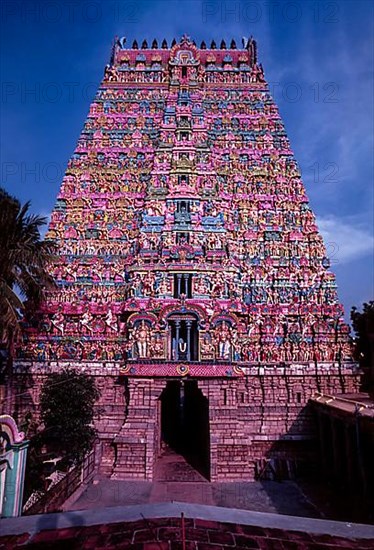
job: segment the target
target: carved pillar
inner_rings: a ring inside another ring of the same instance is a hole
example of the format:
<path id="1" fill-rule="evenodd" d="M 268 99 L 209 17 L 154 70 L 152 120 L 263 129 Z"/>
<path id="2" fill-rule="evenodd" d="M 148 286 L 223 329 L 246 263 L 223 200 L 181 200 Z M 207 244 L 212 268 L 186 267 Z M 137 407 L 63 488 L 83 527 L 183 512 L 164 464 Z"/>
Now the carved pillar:
<path id="1" fill-rule="evenodd" d="M 188 296 L 188 284 L 189 274 L 183 274 L 184 284 L 184 292 L 186 296 L 187 298 Z"/>
<path id="2" fill-rule="evenodd" d="M 180 321 L 175 321 L 176 332 L 175 345 L 175 358 L 178 362 L 179 358 L 179 345 L 180 325 Z M 178 286 L 180 286 L 180 282 L 178 279 Z"/>
<path id="3" fill-rule="evenodd" d="M 177 274 L 177 297 L 180 297 L 181 293 L 181 286 L 182 274 Z"/>
<path id="4" fill-rule="evenodd" d="M 186 321 L 187 333 L 187 360 L 190 361 L 191 359 L 191 328 L 192 322 L 190 321 Z"/>

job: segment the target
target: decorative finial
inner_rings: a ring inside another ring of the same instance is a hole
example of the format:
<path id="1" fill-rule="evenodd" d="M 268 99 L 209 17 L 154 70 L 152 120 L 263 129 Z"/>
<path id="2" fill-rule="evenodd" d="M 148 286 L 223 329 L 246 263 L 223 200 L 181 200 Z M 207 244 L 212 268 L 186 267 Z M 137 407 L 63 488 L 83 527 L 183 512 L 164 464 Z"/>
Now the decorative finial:
<path id="1" fill-rule="evenodd" d="M 247 47 L 248 50 L 250 55 L 250 62 L 251 66 L 252 66 L 257 63 L 257 44 L 253 37 L 251 36 L 248 42 Z"/>

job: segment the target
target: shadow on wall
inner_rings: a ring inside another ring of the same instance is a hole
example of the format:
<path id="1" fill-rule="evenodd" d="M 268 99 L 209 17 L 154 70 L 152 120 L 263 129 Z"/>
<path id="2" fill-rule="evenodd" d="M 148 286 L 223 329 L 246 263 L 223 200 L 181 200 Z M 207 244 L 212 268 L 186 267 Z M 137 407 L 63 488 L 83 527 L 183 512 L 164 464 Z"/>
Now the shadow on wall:
<path id="1" fill-rule="evenodd" d="M 67 529 L 71 527 L 81 527 L 85 525 L 84 518 L 84 514 L 80 514 L 79 512 L 66 512 L 63 516 L 59 513 L 49 514 L 41 514 L 36 524 L 35 535 L 41 531 L 56 529 Z M 33 543 L 33 540 L 29 541 Z M 49 542 L 53 542 L 52 540 Z"/>
<path id="2" fill-rule="evenodd" d="M 298 516 L 298 499 L 303 500 L 310 508 L 310 517 L 319 517 L 332 520 L 370 523 L 374 523 L 374 507 L 372 499 L 374 492 L 373 475 L 371 471 L 374 458 L 374 433 L 373 431 L 371 444 L 368 436 L 362 459 L 367 470 L 371 472 L 368 477 L 368 485 L 364 492 L 360 476 L 359 458 L 350 451 L 345 439 L 345 432 L 341 429 L 334 434 L 325 432 L 322 441 L 319 420 L 313 405 L 309 403 L 299 412 L 290 425 L 288 430 L 281 440 L 270 443 L 264 454 L 265 458 L 256 462 L 256 479 L 260 482 L 270 501 L 278 512 Z M 303 441 L 297 440 L 298 433 L 305 433 L 305 425 L 310 426 L 310 438 Z M 345 470 L 350 467 L 350 476 Z M 293 481 L 298 485 L 290 484 L 289 480 Z"/>

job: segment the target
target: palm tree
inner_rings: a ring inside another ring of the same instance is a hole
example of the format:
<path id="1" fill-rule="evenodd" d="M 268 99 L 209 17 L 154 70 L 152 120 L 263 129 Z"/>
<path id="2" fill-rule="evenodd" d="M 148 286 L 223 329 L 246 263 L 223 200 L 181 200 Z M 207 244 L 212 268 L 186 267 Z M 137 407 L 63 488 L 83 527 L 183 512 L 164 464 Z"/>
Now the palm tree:
<path id="1" fill-rule="evenodd" d="M 0 343 L 10 346 L 21 335 L 20 320 L 27 304 L 27 309 L 35 309 L 39 304 L 43 294 L 43 289 L 52 284 L 52 278 L 47 274 L 46 267 L 47 263 L 52 257 L 54 246 L 50 241 L 41 241 L 40 228 L 47 222 L 46 218 L 29 213 L 30 201 L 23 205 L 15 198 L 8 194 L 4 189 L 0 188 Z"/>

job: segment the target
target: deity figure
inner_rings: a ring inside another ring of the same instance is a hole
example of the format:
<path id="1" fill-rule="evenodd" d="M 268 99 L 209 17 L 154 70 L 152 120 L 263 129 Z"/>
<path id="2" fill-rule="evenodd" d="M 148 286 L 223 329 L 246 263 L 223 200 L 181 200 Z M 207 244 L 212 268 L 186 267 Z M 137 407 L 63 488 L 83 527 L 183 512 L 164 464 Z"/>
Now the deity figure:
<path id="1" fill-rule="evenodd" d="M 106 327 L 107 325 L 108 329 L 110 329 L 114 331 L 118 331 L 117 322 L 117 318 L 115 314 L 113 314 L 112 310 L 110 307 L 104 319 Z"/>
<path id="2" fill-rule="evenodd" d="M 225 320 L 221 324 L 216 326 L 215 333 L 215 338 L 218 345 L 218 350 L 219 358 L 228 360 L 231 359 L 232 343 L 232 332 L 229 325 Z"/>
<path id="3" fill-rule="evenodd" d="M 105 78 L 109 81 L 117 81 L 118 79 L 118 74 L 115 68 L 110 66 L 111 65 L 106 65 L 105 70 Z"/>
<path id="4" fill-rule="evenodd" d="M 203 275 L 199 275 L 194 282 L 194 291 L 199 295 L 203 295 L 208 294 L 209 290 L 209 283 L 208 278 Z"/>
<path id="5" fill-rule="evenodd" d="M 351 345 L 349 342 L 345 342 L 340 345 L 338 355 L 339 359 L 343 361 L 348 361 L 352 360 L 352 350 Z"/>
<path id="6" fill-rule="evenodd" d="M 139 358 L 146 358 L 148 355 L 150 339 L 150 329 L 147 323 L 143 319 L 140 324 L 134 329 L 133 334 L 133 338 L 136 343 L 136 348 Z"/>
<path id="7" fill-rule="evenodd" d="M 213 342 L 212 339 L 209 334 L 205 334 L 201 341 L 201 354 L 203 358 L 213 358 L 214 356 L 215 347 Z"/>
<path id="8" fill-rule="evenodd" d="M 150 352 L 151 357 L 155 357 L 162 358 L 164 355 L 164 341 L 160 334 L 157 334 L 152 340 L 150 346 Z"/>
<path id="9" fill-rule="evenodd" d="M 169 293 L 170 291 L 170 282 L 166 274 L 163 274 L 160 278 L 158 289 L 158 291 L 160 295 L 165 295 Z"/>
<path id="10" fill-rule="evenodd" d="M 58 311 L 52 316 L 51 321 L 52 325 L 60 332 L 63 337 L 64 333 L 64 316 L 62 312 L 60 307 Z"/>
<path id="11" fill-rule="evenodd" d="M 80 320 L 80 324 L 82 328 L 85 328 L 88 332 L 92 333 L 93 331 L 91 324 L 93 320 L 93 316 L 89 311 L 85 311 Z"/>

